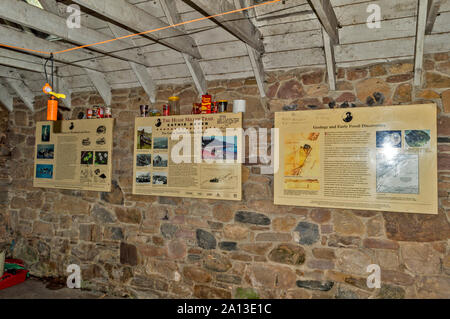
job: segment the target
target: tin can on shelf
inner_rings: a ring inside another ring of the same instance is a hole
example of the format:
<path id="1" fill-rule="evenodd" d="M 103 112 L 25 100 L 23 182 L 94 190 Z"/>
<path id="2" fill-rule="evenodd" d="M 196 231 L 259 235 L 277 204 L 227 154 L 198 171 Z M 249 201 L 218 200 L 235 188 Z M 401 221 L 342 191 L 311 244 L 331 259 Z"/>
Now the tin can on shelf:
<path id="1" fill-rule="evenodd" d="M 212 96 L 208 94 L 206 94 L 202 96 L 202 106 L 201 113 L 204 114 L 210 114 L 211 112 L 212 100 Z"/>
<path id="2" fill-rule="evenodd" d="M 211 113 L 218 113 L 218 102 L 212 102 L 211 109 Z"/>
<path id="3" fill-rule="evenodd" d="M 112 118 L 112 111 L 110 107 L 105 107 L 104 116 L 106 118 Z"/>
<path id="4" fill-rule="evenodd" d="M 227 100 L 219 100 L 218 103 L 218 113 L 225 113 L 227 112 L 228 102 Z"/>
<path id="5" fill-rule="evenodd" d="M 101 119 L 104 118 L 104 108 L 102 107 L 98 107 L 97 110 L 97 118 Z"/>
<path id="6" fill-rule="evenodd" d="M 170 105 L 166 104 L 164 105 L 163 106 L 163 116 L 170 116 L 171 114 Z"/>
<path id="7" fill-rule="evenodd" d="M 192 114 L 201 114 L 202 104 L 200 103 L 193 103 Z"/>
<path id="8" fill-rule="evenodd" d="M 92 119 L 93 117 L 93 112 L 92 108 L 88 108 L 86 111 L 86 118 L 88 119 Z"/>
<path id="9" fill-rule="evenodd" d="M 149 110 L 149 106 L 147 105 L 140 105 L 140 116 L 143 117 L 147 117 L 148 115 Z"/>
<path id="10" fill-rule="evenodd" d="M 97 116 L 98 112 L 98 109 L 95 105 L 92 109 L 92 118 L 95 119 L 96 119 L 98 115 Z"/>

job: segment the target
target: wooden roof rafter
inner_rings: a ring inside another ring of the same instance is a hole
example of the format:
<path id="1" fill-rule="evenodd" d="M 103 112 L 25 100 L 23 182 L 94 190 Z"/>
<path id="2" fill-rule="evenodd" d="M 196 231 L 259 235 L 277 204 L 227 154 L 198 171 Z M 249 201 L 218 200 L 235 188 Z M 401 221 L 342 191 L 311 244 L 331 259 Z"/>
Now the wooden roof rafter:
<path id="1" fill-rule="evenodd" d="M 328 80 L 330 88 L 332 91 L 336 90 L 336 65 L 334 51 L 334 46 L 339 44 L 339 23 L 330 0 L 307 0 L 320 22 L 322 26 L 322 30 L 324 46 L 326 66 L 327 70 Z"/>

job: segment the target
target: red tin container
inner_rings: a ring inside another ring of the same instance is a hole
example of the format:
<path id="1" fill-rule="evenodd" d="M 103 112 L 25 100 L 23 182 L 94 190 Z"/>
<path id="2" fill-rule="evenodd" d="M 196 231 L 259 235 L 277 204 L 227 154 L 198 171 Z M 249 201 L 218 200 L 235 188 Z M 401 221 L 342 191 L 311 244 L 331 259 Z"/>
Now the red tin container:
<path id="1" fill-rule="evenodd" d="M 170 116 L 171 111 L 170 109 L 170 105 L 166 104 L 164 105 L 163 106 L 163 116 Z"/>
<path id="2" fill-rule="evenodd" d="M 103 107 L 98 107 L 97 112 L 97 118 L 102 119 L 100 118 L 104 118 L 105 112 Z"/>

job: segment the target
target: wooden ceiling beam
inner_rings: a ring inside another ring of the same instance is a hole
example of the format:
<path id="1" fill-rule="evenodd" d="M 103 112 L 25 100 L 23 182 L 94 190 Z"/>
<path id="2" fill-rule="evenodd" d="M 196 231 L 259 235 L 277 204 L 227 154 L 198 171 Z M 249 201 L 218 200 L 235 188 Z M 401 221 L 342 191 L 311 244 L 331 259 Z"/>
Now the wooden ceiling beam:
<path id="1" fill-rule="evenodd" d="M 254 49 L 260 54 L 264 54 L 264 44 L 262 39 L 262 35 L 260 32 L 243 12 L 237 12 L 235 13 L 218 16 L 213 19 L 217 24 Z M 193 0 L 182 0 L 187 4 L 199 11 L 204 13 L 207 16 L 211 16 L 236 10 L 236 7 L 228 1 Z"/>
<path id="2" fill-rule="evenodd" d="M 183 52 L 183 57 L 191 75 L 198 92 L 201 95 L 206 94 L 207 90 L 207 85 L 206 78 L 200 64 L 198 60 L 184 53 Z M 173 25 L 182 22 L 181 17 L 176 7 L 175 1 L 171 0 L 160 0 L 161 5 L 166 16 L 170 24 Z M 178 27 L 183 31 L 185 30 L 184 26 Z"/>
<path id="3" fill-rule="evenodd" d="M 7 87 L 0 81 L 0 102 L 5 106 L 8 111 L 12 112 L 13 110 L 13 98 L 10 94 Z"/>
<path id="4" fill-rule="evenodd" d="M 79 5 L 95 12 L 135 31 L 140 32 L 144 32 L 152 30 L 159 30 L 152 32 L 146 33 L 145 36 L 151 39 L 175 50 L 189 55 L 196 58 L 201 58 L 200 52 L 196 46 L 194 41 L 190 36 L 178 29 L 170 26 L 166 23 L 154 16 L 134 5 L 124 0 L 71 0 Z"/>
<path id="5" fill-rule="evenodd" d="M 104 75 L 100 72 L 88 69 L 84 69 L 93 85 L 104 101 L 109 106 L 112 102 L 112 92 L 111 88 Z M 44 9 L 45 10 L 58 16 L 62 17 L 62 15 L 58 8 L 58 3 L 54 0 L 38 0 Z M 97 61 L 94 61 L 98 69 L 101 69 Z M 61 83 L 63 87 L 67 87 L 63 80 Z M 140 61 L 146 63 L 140 57 L 138 54 Z M 71 107 L 71 98 L 69 98 L 70 102 L 69 101 Z M 128 44 L 122 43 L 123 46 Z"/>
<path id="6" fill-rule="evenodd" d="M 131 67 L 139 82 L 144 89 L 148 96 L 152 104 L 156 103 L 156 98 L 157 90 L 155 82 L 152 77 L 150 73 L 146 67 L 133 62 L 129 62 L 130 66 Z M 129 34 L 126 30 L 114 24 L 108 23 L 109 27 L 111 31 L 116 37 L 120 37 Z M 135 46 L 135 43 L 132 37 L 126 40 L 132 45 Z"/>
<path id="7" fill-rule="evenodd" d="M 150 74 L 145 65 L 139 64 L 132 61 L 128 61 L 132 69 L 145 91 L 148 95 L 152 103 L 156 103 L 156 86 Z M 62 16 L 62 14 L 59 9 L 58 4 L 55 0 L 39 0 L 44 10 L 51 12 L 57 15 Z M 115 37 L 120 37 L 125 36 L 131 34 L 124 29 L 112 23 L 108 23 L 109 28 Z M 103 82 L 107 80 L 105 80 L 95 75 L 90 74 L 92 82 L 93 78 L 97 80 L 101 79 L 101 83 L 96 86 L 98 92 L 105 87 Z M 135 43 L 132 37 L 126 38 L 120 41 L 130 47 L 136 47 Z M 101 95 L 105 98 L 109 100 L 111 99 L 110 94 L 104 89 L 105 92 Z M 142 56 L 144 64 L 147 64 L 139 48 L 137 48 L 136 52 L 138 56 Z"/>
<path id="8" fill-rule="evenodd" d="M 107 106 L 111 105 L 112 101 L 112 91 L 110 86 L 106 79 L 105 74 L 101 72 L 95 71 L 90 69 L 86 69 L 86 72 L 89 78 Z"/>
<path id="9" fill-rule="evenodd" d="M 339 23 L 331 3 L 330 0 L 308 0 L 308 2 L 316 14 L 323 27 L 326 31 L 332 42 L 335 45 L 339 44 L 339 34 L 338 30 L 339 26 Z"/>
<path id="10" fill-rule="evenodd" d="M 245 43 L 250 60 L 259 91 L 262 98 L 266 98 L 265 85 L 265 76 L 264 67 L 261 54 L 252 47 L 246 43 Z M 241 0 L 234 0 L 235 7 L 239 9 L 243 7 L 243 4 Z M 248 18 L 250 23 L 252 23 L 247 12 L 243 14 Z M 245 3 L 250 5 L 250 2 Z M 253 4 L 253 0 L 251 3 Z"/>
<path id="11" fill-rule="evenodd" d="M 327 72 L 329 85 L 331 91 L 335 91 L 336 89 L 336 67 L 334 51 L 334 47 L 331 39 L 328 34 L 324 28 L 322 28 L 322 31 L 324 46 L 326 65 Z"/>
<path id="12" fill-rule="evenodd" d="M 72 47 L 61 43 L 48 41 L 24 32 L 8 27 L 0 25 L 0 43 L 16 47 L 29 49 L 35 51 L 26 51 L 33 55 L 45 58 L 49 58 L 49 54 L 38 52 L 36 51 L 43 51 L 48 52 L 64 50 Z M 58 61 L 62 63 L 69 64 L 98 71 L 102 71 L 100 67 L 95 63 L 96 55 L 83 50 L 78 50 L 76 51 L 67 52 L 64 54 L 55 56 L 55 61 Z"/>
<path id="13" fill-rule="evenodd" d="M 35 95 L 25 84 L 21 76 L 16 69 L 11 68 L 7 67 L 2 67 L 0 70 L 0 76 L 3 77 L 6 82 L 15 92 L 22 100 L 29 109 L 34 113 L 34 103 Z"/>
<path id="14" fill-rule="evenodd" d="M 418 87 L 422 85 L 423 65 L 424 46 L 425 40 L 425 34 L 427 22 L 428 12 L 428 5 L 430 0 L 419 0 L 419 3 L 417 17 L 416 42 L 415 47 L 415 64 L 414 85 Z"/>
<path id="15" fill-rule="evenodd" d="M 80 28 L 68 28 L 66 20 L 54 13 L 46 11 L 34 6 L 21 1 L 13 0 L 2 0 L 2 6 L 0 6 L 0 17 L 6 20 L 52 35 L 57 36 L 67 41 L 75 43 L 79 45 L 86 45 L 111 40 L 112 38 L 95 30 L 81 26 Z M 108 42 L 89 47 L 89 49 L 124 60 L 146 65 L 145 59 L 132 50 L 125 42 L 118 40 L 116 41 Z"/>
<path id="16" fill-rule="evenodd" d="M 45 79 L 44 74 L 43 59 L 29 55 L 8 50 L 0 49 L 0 64 L 14 68 L 21 69 L 42 74 L 42 78 Z M 71 90 L 65 79 L 59 76 L 56 76 L 57 85 L 54 89 L 59 93 L 66 94 L 66 99 L 62 100 L 65 106 L 71 109 Z M 49 73 L 51 71 L 49 67 L 47 67 Z"/>
<path id="17" fill-rule="evenodd" d="M 427 20 L 425 33 L 426 35 L 430 35 L 431 34 L 439 11 L 440 5 L 440 0 L 428 0 L 427 13 Z"/>
<path id="18" fill-rule="evenodd" d="M 95 60 L 96 56 L 83 50 L 77 50 L 54 56 L 56 61 L 81 67 L 85 70 L 94 86 L 100 94 L 107 105 L 111 105 L 111 90 L 103 73 L 102 75 L 103 70 L 99 63 Z M 0 26 L 0 43 L 6 44 L 29 49 L 51 51 L 60 51 L 68 47 L 64 45 L 56 42 L 51 42 L 23 32 L 21 32 L 11 28 Z M 48 58 L 48 55 L 36 52 L 31 52 L 32 54 L 46 58 Z"/>

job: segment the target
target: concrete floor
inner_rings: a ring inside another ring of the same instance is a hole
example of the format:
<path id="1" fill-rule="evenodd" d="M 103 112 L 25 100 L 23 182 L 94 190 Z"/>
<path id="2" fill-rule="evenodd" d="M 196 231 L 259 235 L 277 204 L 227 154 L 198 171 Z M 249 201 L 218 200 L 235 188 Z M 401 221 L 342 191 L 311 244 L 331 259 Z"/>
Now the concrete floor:
<path id="1" fill-rule="evenodd" d="M 46 288 L 46 283 L 35 278 L 29 278 L 24 282 L 15 286 L 0 290 L 0 299 L 90 299 L 109 298 L 101 294 L 99 294 L 88 291 L 84 291 L 79 289 L 74 289 L 64 288 L 56 290 L 53 290 Z"/>

